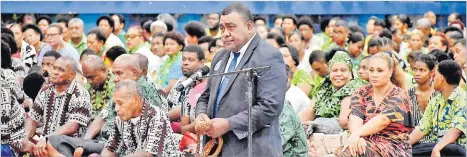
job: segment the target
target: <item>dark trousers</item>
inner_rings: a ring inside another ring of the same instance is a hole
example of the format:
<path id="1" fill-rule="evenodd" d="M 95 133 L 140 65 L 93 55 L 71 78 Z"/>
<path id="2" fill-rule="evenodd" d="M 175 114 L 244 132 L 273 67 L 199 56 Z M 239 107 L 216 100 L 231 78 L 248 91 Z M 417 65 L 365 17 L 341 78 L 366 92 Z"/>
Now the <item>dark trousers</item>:
<path id="1" fill-rule="evenodd" d="M 457 144 L 449 144 L 443 148 L 440 152 L 441 156 L 454 156 L 465 157 L 466 155 L 466 149 L 461 146 Z M 437 143 L 421 143 L 413 145 L 413 148 L 412 153 L 414 157 L 419 156 L 419 157 L 424 156 L 431 156 L 432 151 L 436 144 Z"/>
<path id="2" fill-rule="evenodd" d="M 85 140 L 81 138 L 76 138 L 62 135 L 58 135 L 56 136 L 52 136 L 48 138 L 50 143 L 57 151 L 66 156 L 73 156 L 75 150 L 78 146 L 82 146 L 84 150 L 83 154 L 81 155 L 86 156 L 87 156 L 91 154 L 96 153 L 100 154 L 104 148 L 104 144 L 102 143 L 98 143 L 98 141 L 96 140 Z"/>

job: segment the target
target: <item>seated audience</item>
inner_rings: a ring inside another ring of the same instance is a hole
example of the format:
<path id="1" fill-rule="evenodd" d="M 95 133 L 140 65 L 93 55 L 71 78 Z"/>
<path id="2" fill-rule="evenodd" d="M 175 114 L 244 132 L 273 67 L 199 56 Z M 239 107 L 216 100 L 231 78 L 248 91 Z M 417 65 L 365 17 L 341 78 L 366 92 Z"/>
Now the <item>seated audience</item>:
<path id="1" fill-rule="evenodd" d="M 271 32 L 267 34 L 266 41 L 270 44 L 276 48 L 280 48 L 281 45 L 285 44 L 285 41 L 284 36 L 281 35 L 276 33 Z"/>
<path id="2" fill-rule="evenodd" d="M 342 128 L 347 128 L 347 117 L 349 112 L 348 107 L 350 104 L 350 97 L 353 92 L 357 89 L 364 85 L 364 82 L 353 78 L 351 68 L 352 70 L 352 64 L 351 60 L 349 56 L 346 52 L 342 51 L 330 51 L 336 54 L 329 54 L 333 57 L 329 62 L 329 69 L 330 73 L 320 85 L 319 84 L 317 95 L 314 103 L 310 106 L 303 112 L 300 115 L 302 121 L 308 121 L 313 120 L 319 117 L 324 118 L 333 118 L 338 119 L 340 123 Z"/>
<path id="3" fill-rule="evenodd" d="M 358 69 L 358 78 L 362 80 L 366 81 L 367 84 L 369 80 L 368 67 L 369 69 L 369 63 L 371 56 L 365 56 L 367 57 L 363 57 L 358 66 L 359 66 Z"/>
<path id="4" fill-rule="evenodd" d="M 164 95 L 168 94 L 178 79 L 183 76 L 181 68 L 182 56 L 181 52 L 185 46 L 184 38 L 180 33 L 176 32 L 170 32 L 166 34 L 163 40 L 164 46 L 166 50 L 166 53 L 168 56 L 167 60 L 164 62 L 159 70 L 156 74 L 156 81 L 158 85 L 164 89 Z"/>
<path id="5" fill-rule="evenodd" d="M 203 84 L 206 80 L 197 81 L 179 90 L 176 88 L 179 86 L 192 75 L 197 72 L 204 67 L 204 63 L 205 59 L 204 52 L 200 46 L 194 45 L 190 45 L 185 47 L 183 51 L 182 68 L 183 77 L 179 79 L 170 92 L 167 97 L 169 106 L 171 110 L 168 115 L 171 120 L 180 120 L 180 129 L 174 129 L 182 134 L 186 132 L 196 133 L 195 130 L 195 124 L 193 123 L 195 119 L 195 108 L 196 104 L 192 104 L 189 100 L 192 99 L 189 94 L 194 88 L 200 84 Z"/>
<path id="6" fill-rule="evenodd" d="M 114 122 L 109 139 L 106 143 L 104 148 L 101 153 L 101 156 L 117 156 L 117 152 L 123 156 L 179 156 L 177 144 L 174 139 L 172 130 L 169 124 L 169 120 L 164 111 L 149 102 L 145 99 L 139 86 L 134 80 L 122 80 L 116 84 L 115 91 L 112 98 L 115 104 L 115 111 L 118 117 Z"/>
<path id="7" fill-rule="evenodd" d="M 409 141 L 409 134 L 413 127 L 413 123 L 411 120 L 410 99 L 407 93 L 401 88 L 396 86 L 391 80 L 394 73 L 395 64 L 393 59 L 386 53 L 379 53 L 371 57 L 369 65 L 369 75 L 370 85 L 364 86 L 355 92 L 352 96 L 350 104 L 350 113 L 348 125 L 350 135 L 344 146 L 339 148 L 335 154 L 337 156 L 380 156 L 385 157 L 400 156 L 412 156 L 412 150 Z"/>
<path id="8" fill-rule="evenodd" d="M 410 135 L 410 142 L 413 146 L 414 150 L 413 155 L 416 156 L 466 156 L 466 148 L 465 148 L 467 128 L 465 127 L 467 123 L 466 120 L 466 92 L 458 86 L 462 76 L 462 71 L 460 66 L 452 60 L 446 60 L 439 63 L 434 70 L 434 74 L 433 85 L 435 90 L 439 92 L 430 100 L 428 105 L 419 124 Z M 417 144 L 423 137 L 428 137 L 428 143 L 423 143 Z"/>
<path id="9" fill-rule="evenodd" d="M 300 119 L 295 111 L 293 107 L 288 100 L 285 100 L 283 108 L 281 113 L 279 117 L 279 126 L 282 144 L 283 155 L 287 157 L 303 156 L 307 156 L 308 152 L 308 147 L 307 138 L 304 130 L 301 124 Z M 293 74 L 287 65 L 286 69 L 288 76 L 288 86 L 292 85 L 291 84 L 291 79 Z"/>
<path id="10" fill-rule="evenodd" d="M 58 58 L 62 57 L 61 56 L 58 52 L 54 51 L 47 51 L 43 56 L 42 65 L 43 75 L 46 79 L 46 82 L 48 82 L 53 66 Z"/>
<path id="11" fill-rule="evenodd" d="M 90 96 L 86 89 L 77 83 L 75 77 L 78 70 L 78 65 L 73 58 L 65 56 L 58 58 L 52 68 L 50 78 L 51 85 L 42 88 L 35 100 L 32 108 L 26 123 L 26 129 L 27 131 L 26 138 L 31 139 L 36 133 L 39 124 L 43 125 L 42 136 L 37 143 L 33 154 L 37 156 L 47 156 L 47 138 L 54 135 L 65 135 L 75 137 L 82 135 L 91 117 L 91 110 Z"/>
<path id="12" fill-rule="evenodd" d="M 311 101 L 307 96 L 306 92 L 310 93 L 312 81 L 311 77 L 304 69 L 297 69 L 298 64 L 298 55 L 297 51 L 293 46 L 289 45 L 282 45 L 279 50 L 282 54 L 285 62 L 291 72 L 292 72 L 293 76 L 290 81 L 291 85 L 288 89 L 286 93 L 286 100 L 288 100 L 294 109 L 295 112 L 298 113 L 306 108 L 306 106 L 309 106 Z"/>
<path id="13" fill-rule="evenodd" d="M 26 115 L 22 105 L 20 105 L 10 93 L 6 88 L 0 87 L 0 112 L 2 113 L 1 118 L 2 119 L 1 126 L 2 133 L 1 136 L 1 156 L 19 156 L 19 152 L 32 152 L 34 144 L 25 138 L 26 136 L 24 125 L 24 121 L 26 120 Z M 0 81 L 4 81 L 1 77 Z"/>
<path id="14" fill-rule="evenodd" d="M 315 86 L 314 85 L 311 91 L 308 95 L 310 98 L 314 98 L 315 97 L 318 90 L 319 89 L 317 89 L 319 85 L 329 73 L 328 66 L 328 64 L 325 58 L 326 53 L 320 50 L 316 50 L 312 52 L 309 59 L 310 65 L 312 69 L 312 73 L 311 73 L 313 81 L 312 81 Z"/>
<path id="15" fill-rule="evenodd" d="M 414 71 L 414 80 L 418 87 L 414 87 L 408 90 L 408 93 L 411 99 L 412 105 L 411 104 L 412 118 L 417 126 L 420 120 L 428 105 L 428 102 L 438 93 L 434 89 L 432 85 L 432 79 L 435 73 L 434 68 L 438 64 L 437 60 L 434 55 L 426 54 L 422 54 L 415 60 Z"/>

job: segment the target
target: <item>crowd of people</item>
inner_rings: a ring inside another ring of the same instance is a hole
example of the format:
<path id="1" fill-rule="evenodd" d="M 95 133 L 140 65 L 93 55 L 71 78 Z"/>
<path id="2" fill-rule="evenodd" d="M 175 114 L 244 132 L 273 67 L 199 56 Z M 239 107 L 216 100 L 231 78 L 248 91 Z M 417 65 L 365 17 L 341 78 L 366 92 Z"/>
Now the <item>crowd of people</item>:
<path id="1" fill-rule="evenodd" d="M 2 156 L 182 156 L 212 150 L 199 150 L 199 144 L 220 137 L 224 139 L 224 147 L 219 140 L 215 145 L 223 148 L 221 156 L 239 156 L 246 150 L 246 108 L 230 105 L 246 103 L 242 101 L 247 86 L 243 75 L 195 80 L 193 84 L 186 85 L 185 81 L 206 66 L 211 68 L 211 73 L 228 72 L 246 67 L 271 64 L 273 72 L 261 72 L 255 96 L 254 121 L 255 154 L 261 156 L 323 156 L 316 149 L 321 146 L 313 142 L 313 133 L 338 134 L 343 132 L 347 142 L 332 153 L 337 156 L 466 156 L 467 128 L 466 79 L 467 65 L 466 30 L 460 15 L 456 12 L 449 15 L 446 28 L 435 28 L 437 15 L 431 11 L 424 14 L 424 18 L 414 21 L 404 14 L 389 16 L 389 20 L 370 17 L 365 29 L 337 17 L 320 21 L 321 33 L 314 33 L 314 21 L 308 16 L 278 15 L 273 19 L 274 27 L 269 29 L 267 20 L 261 16 L 253 16 L 245 5 L 234 3 L 219 13 L 206 14 L 207 24 L 192 20 L 183 27 L 185 32 L 176 32 L 176 20 L 169 14 L 160 14 L 156 21 L 146 20 L 125 30 L 126 21 L 121 14 L 103 15 L 95 22 L 96 27 L 86 33 L 83 20 L 77 17 L 53 21 L 50 17 L 25 14 L 14 23 L 1 23 L 1 55 L 0 88 Z M 201 131 L 198 126 L 207 121 L 211 122 L 210 129 Z M 196 136 L 200 134 L 209 137 L 199 141 Z"/>

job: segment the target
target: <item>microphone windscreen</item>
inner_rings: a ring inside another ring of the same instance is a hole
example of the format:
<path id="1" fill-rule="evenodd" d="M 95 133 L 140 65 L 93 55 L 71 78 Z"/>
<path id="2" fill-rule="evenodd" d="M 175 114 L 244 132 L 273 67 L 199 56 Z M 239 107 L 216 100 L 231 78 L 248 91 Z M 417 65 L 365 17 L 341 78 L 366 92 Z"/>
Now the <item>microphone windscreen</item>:
<path id="1" fill-rule="evenodd" d="M 208 74 L 210 70 L 211 69 L 207 66 L 204 66 L 204 67 L 200 69 L 201 73 L 203 76 Z"/>

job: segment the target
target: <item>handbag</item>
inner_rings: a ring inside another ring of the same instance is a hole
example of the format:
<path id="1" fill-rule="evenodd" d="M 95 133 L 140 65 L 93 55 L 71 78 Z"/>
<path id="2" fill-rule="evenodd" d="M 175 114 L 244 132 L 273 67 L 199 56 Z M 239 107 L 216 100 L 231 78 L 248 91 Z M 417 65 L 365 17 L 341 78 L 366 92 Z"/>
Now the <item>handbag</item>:
<path id="1" fill-rule="evenodd" d="M 339 134 L 332 134 L 314 133 L 312 136 L 312 140 L 315 145 L 316 145 L 318 153 L 321 155 L 319 156 L 328 155 L 332 155 L 338 148 L 343 146 L 346 143 L 348 135 L 346 132 L 343 132 Z"/>

